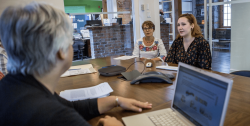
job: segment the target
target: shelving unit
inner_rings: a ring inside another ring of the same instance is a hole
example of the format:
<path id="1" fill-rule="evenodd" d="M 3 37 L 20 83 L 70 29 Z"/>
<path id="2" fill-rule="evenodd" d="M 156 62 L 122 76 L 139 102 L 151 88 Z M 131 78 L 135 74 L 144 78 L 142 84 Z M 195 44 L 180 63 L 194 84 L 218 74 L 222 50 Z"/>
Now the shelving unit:
<path id="1" fill-rule="evenodd" d="M 172 14 L 170 15 L 172 16 L 167 18 L 171 18 L 171 22 L 169 23 L 171 27 L 171 31 L 169 31 L 169 36 L 171 36 L 173 37 L 170 37 L 169 42 L 169 46 L 170 48 L 173 41 L 174 37 L 175 39 L 175 34 L 172 33 L 175 33 L 175 20 L 174 16 L 175 18 L 174 7 L 174 0 L 162 0 L 162 5 L 163 13 L 166 14 Z M 171 3 L 171 7 L 168 8 L 171 10 L 165 11 L 164 11 L 164 3 Z"/>

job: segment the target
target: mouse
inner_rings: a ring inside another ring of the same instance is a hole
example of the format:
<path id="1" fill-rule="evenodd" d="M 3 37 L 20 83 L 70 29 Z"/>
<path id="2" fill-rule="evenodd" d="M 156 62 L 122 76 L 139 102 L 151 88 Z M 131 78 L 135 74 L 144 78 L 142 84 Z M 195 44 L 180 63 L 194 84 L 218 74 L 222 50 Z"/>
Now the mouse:
<path id="1" fill-rule="evenodd" d="M 152 63 L 151 62 L 147 62 L 149 63 L 146 63 L 146 67 L 152 67 Z"/>

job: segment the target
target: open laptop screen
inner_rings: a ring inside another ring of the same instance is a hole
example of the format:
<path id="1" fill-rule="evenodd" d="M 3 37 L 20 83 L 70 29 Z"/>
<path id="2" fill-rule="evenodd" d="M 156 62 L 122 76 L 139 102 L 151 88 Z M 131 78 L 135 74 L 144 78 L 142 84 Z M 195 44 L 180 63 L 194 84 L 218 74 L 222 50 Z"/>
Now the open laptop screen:
<path id="1" fill-rule="evenodd" d="M 209 126 L 219 126 L 220 124 L 221 117 L 225 100 L 226 94 L 227 94 L 228 84 L 226 83 L 211 77 L 203 74 L 184 67 L 180 65 L 177 81 L 176 89 L 174 98 L 173 105 L 172 107 L 192 122 L 196 125 Z"/>

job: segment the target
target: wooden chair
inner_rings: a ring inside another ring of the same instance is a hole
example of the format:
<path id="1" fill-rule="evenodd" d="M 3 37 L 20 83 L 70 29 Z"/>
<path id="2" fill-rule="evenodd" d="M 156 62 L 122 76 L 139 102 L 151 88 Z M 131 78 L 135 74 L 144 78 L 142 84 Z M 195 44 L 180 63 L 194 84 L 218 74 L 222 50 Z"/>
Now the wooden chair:
<path id="1" fill-rule="evenodd" d="M 87 58 L 87 56 L 85 56 L 84 52 L 85 46 L 84 48 L 85 44 L 84 43 L 80 43 L 78 46 L 79 54 L 78 53 L 78 58 L 82 60 L 85 58 Z"/>

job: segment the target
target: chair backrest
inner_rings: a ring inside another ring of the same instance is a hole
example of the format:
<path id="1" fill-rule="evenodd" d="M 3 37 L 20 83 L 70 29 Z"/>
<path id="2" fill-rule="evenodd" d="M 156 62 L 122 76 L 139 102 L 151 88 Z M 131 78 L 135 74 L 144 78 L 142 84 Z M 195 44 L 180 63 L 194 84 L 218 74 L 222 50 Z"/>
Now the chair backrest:
<path id="1" fill-rule="evenodd" d="M 231 74 L 243 76 L 248 77 L 250 77 L 250 71 L 236 71 L 231 73 L 229 74 Z"/>
<path id="2" fill-rule="evenodd" d="M 74 40 L 73 48 L 74 50 L 74 60 L 78 60 L 81 59 L 81 60 L 87 56 L 84 56 L 84 51 L 85 41 L 81 40 Z"/>
<path id="3" fill-rule="evenodd" d="M 227 29 L 226 31 L 225 38 L 227 39 L 231 39 L 231 29 Z"/>
<path id="4" fill-rule="evenodd" d="M 74 42 L 73 47 L 74 52 L 77 52 L 78 50 L 78 43 L 76 42 Z"/>
<path id="5" fill-rule="evenodd" d="M 78 45 L 78 49 L 81 50 L 83 50 L 85 45 L 84 43 L 79 43 Z"/>
<path id="6" fill-rule="evenodd" d="M 84 47 L 85 44 L 84 44 L 81 39 L 80 41 L 75 40 L 73 46 L 74 52 L 81 51 L 79 50 L 83 48 L 81 47 Z"/>

